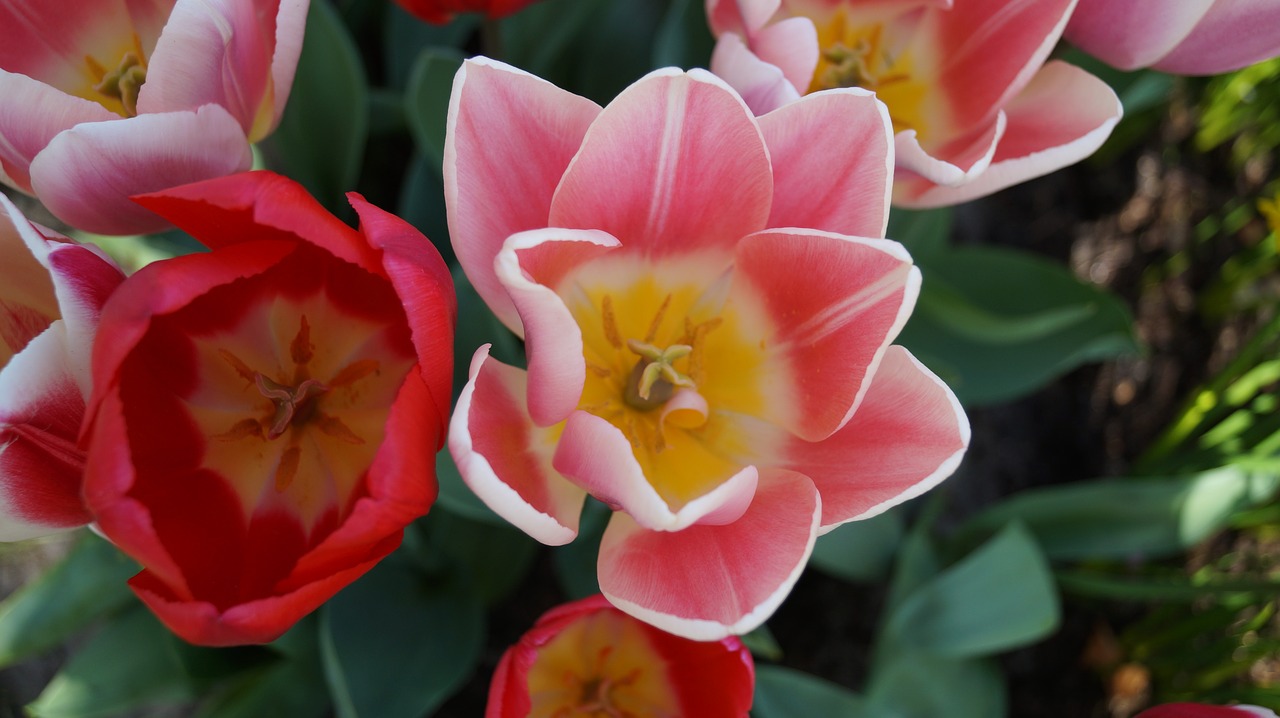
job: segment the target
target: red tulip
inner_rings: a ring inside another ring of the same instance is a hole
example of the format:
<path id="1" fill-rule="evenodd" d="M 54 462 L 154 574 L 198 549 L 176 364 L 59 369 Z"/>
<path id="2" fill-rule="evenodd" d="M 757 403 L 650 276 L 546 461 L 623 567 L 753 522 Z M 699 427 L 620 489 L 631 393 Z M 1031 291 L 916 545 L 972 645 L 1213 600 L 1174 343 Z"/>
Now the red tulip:
<path id="1" fill-rule="evenodd" d="M 298 184 L 272 173 L 259 172 L 212 180 L 136 198 L 211 248 L 209 253 L 188 255 L 149 265 L 130 278 L 104 308 L 100 340 L 95 346 L 85 495 L 103 533 L 145 568 L 130 585 L 170 628 L 191 642 L 214 645 L 270 641 L 398 546 L 404 525 L 425 513 L 435 497 L 434 456 L 442 444 L 450 396 L 451 350 L 455 305 L 449 274 L 434 247 L 412 227 L 351 194 L 362 227 L 355 231 L 322 209 Z"/>
<path id="2" fill-rule="evenodd" d="M 1136 718 L 1276 718 L 1276 714 L 1271 710 L 1255 706 L 1244 705 L 1228 706 L 1217 706 L 1189 703 L 1172 703 L 1153 707 L 1139 714 Z"/>
<path id="3" fill-rule="evenodd" d="M 517 12 L 537 0 L 395 0 L 402 8 L 425 21 L 437 24 L 449 23 L 457 13 L 470 12 L 482 13 L 491 18 L 500 18 Z"/>

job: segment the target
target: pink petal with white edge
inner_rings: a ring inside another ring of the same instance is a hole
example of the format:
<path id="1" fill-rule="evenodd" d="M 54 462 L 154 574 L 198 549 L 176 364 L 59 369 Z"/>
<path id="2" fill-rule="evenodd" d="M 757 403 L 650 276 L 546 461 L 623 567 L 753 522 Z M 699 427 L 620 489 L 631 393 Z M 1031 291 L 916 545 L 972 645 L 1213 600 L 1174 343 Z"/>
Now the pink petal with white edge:
<path id="1" fill-rule="evenodd" d="M 744 515 L 734 523 L 718 526 L 697 525 L 675 533 L 647 531 L 625 514 L 616 512 L 601 540 L 597 573 L 602 592 L 618 609 L 668 632 L 695 640 L 708 641 L 751 631 L 768 619 L 786 597 L 801 574 L 815 543 L 822 502 L 812 483 L 802 475 L 787 471 L 771 470 L 763 473 L 755 499 Z"/>
<path id="2" fill-rule="evenodd" d="M 894 158 L 892 125 L 886 107 L 870 92 L 858 89 L 818 92 L 758 118 L 774 167 L 774 198 L 768 227 L 804 227 L 857 236 L 883 237 L 887 226 Z"/>
<path id="3" fill-rule="evenodd" d="M 523 330 L 517 313 L 494 271 L 494 260 L 508 236 L 517 232 L 550 226 L 548 220 L 553 193 L 592 122 L 601 111 L 598 105 L 515 68 L 486 58 L 475 58 L 464 62 L 455 78 L 449 109 L 443 168 L 445 196 L 451 239 L 459 262 L 479 294 L 504 324 L 523 337 Z"/>
<path id="4" fill-rule="evenodd" d="M 624 246 L 656 255 L 714 249 L 729 251 L 743 235 L 764 228 L 772 198 L 772 174 L 767 150 L 751 111 L 723 81 L 702 70 L 683 72 L 671 68 L 654 71 L 624 90 L 594 121 L 554 195 L 548 226 L 603 230 L 618 238 Z"/>
<path id="5" fill-rule="evenodd" d="M 1131 70 L 1152 65 L 1173 50 L 1192 30 L 1213 4 L 1215 0 L 1080 0 L 1065 31 L 1066 39 L 1090 54 L 1120 69 Z"/>
<path id="6" fill-rule="evenodd" d="M 30 166 L 35 157 L 61 132 L 81 123 L 106 121 L 121 118 L 97 103 L 68 95 L 50 86 L 25 76 L 0 69 L 0 97 L 6 98 L 0 104 L 0 178 L 10 185 L 25 192 L 32 193 Z"/>
<path id="7" fill-rule="evenodd" d="M 931 489 L 955 471 L 969 443 L 970 425 L 955 396 L 945 384 L 900 346 L 891 346 L 884 356 L 861 405 L 842 429 L 821 442 L 811 443 L 794 437 L 785 449 L 786 467 L 809 476 L 822 496 L 822 532 L 848 521 L 867 518 Z"/>
<path id="8" fill-rule="evenodd" d="M 0 395 L 6 398 L 0 410 L 0 541 L 15 541 L 53 533 L 86 524 L 92 519 L 80 497 L 81 479 L 85 466 L 84 455 L 76 443 L 85 408 L 85 401 L 68 361 L 64 328 L 60 322 L 54 322 L 45 332 L 35 338 L 0 370 Z"/>
<path id="9" fill-rule="evenodd" d="M 586 492 L 571 483 L 552 468 L 550 456 L 554 442 L 548 431 L 537 427 L 529 420 L 525 403 L 526 373 L 489 357 L 487 344 L 478 349 L 471 363 L 469 379 L 458 400 L 449 428 L 449 450 L 464 480 L 474 493 L 496 513 L 540 542 L 550 545 L 565 545 L 576 536 Z"/>
<path id="10" fill-rule="evenodd" d="M 282 116 L 293 85 L 303 41 L 310 0 L 280 0 L 280 6 L 276 21 L 275 49 L 271 66 L 273 115 L 269 126 L 265 127 L 263 135 L 273 132 Z M 255 138 L 256 134 L 251 135 L 251 140 Z"/>
<path id="11" fill-rule="evenodd" d="M 903 246 L 888 240 L 856 238 L 813 230 L 768 230 L 745 237 L 734 260 L 739 276 L 748 283 L 741 290 L 759 294 L 778 332 L 771 351 L 784 357 L 795 381 L 795 403 L 805 408 L 790 430 L 808 441 L 822 440 L 840 428 L 857 408 L 884 353 L 907 320 L 918 296 L 920 276 Z"/>
<path id="12" fill-rule="evenodd" d="M 564 420 L 577 406 L 584 386 L 586 371 L 582 333 L 574 317 L 556 292 L 563 277 L 578 266 L 617 248 L 620 243 L 604 232 L 555 229 L 546 229 L 519 233 L 509 237 L 495 260 L 495 270 L 518 312 L 523 326 L 527 329 L 525 347 L 530 378 L 528 401 L 530 415 L 538 426 L 550 426 Z"/>
<path id="13" fill-rule="evenodd" d="M 1157 69 L 1178 74 L 1209 75 L 1237 69 L 1280 54 L 1280 4 L 1272 0 L 1217 0 L 1186 38 L 1168 55 L 1154 65 Z"/>
<path id="14" fill-rule="evenodd" d="M 27 233 L 34 233 L 43 239 L 4 194 L 0 193 L 0 368 L 61 315 L 54 287 L 45 265 L 33 254 L 27 243 Z"/>
<path id="15" fill-rule="evenodd" d="M 725 34 L 720 37 L 713 52 L 710 65 L 713 72 L 734 88 L 754 113 L 760 115 L 784 106 L 799 99 L 801 94 L 787 79 L 780 68 L 762 60 L 753 53 L 737 34 Z"/>
<path id="16" fill-rule="evenodd" d="M 724 33 L 734 33 L 747 36 L 763 27 L 774 16 L 781 4 L 781 0 L 707 0 L 706 9 L 708 20 L 713 33 L 718 36 Z"/>
<path id="17" fill-rule="evenodd" d="M 562 474 L 602 502 L 631 516 L 643 529 L 662 532 L 681 531 L 692 525 L 720 525 L 737 521 L 747 509 L 756 491 L 758 478 L 756 467 L 748 466 L 727 477 L 713 489 L 673 511 L 652 486 L 634 455 L 630 442 L 618 428 L 606 420 L 585 411 L 576 411 L 567 420 L 553 459 L 553 465 Z"/>
<path id="18" fill-rule="evenodd" d="M 897 206 L 922 208 L 951 205 L 988 195 L 1001 189 L 1048 173 L 1079 161 L 1091 155 L 1108 137 L 1122 115 L 1121 103 L 1108 85 L 1085 71 L 1064 62 L 1054 61 L 1046 64 L 1030 85 L 1007 106 L 1009 126 L 998 147 L 991 166 L 971 183 L 953 187 L 937 187 L 909 179 L 896 184 L 894 201 Z"/>
<path id="19" fill-rule="evenodd" d="M 209 104 L 195 112 L 174 112 L 79 125 L 58 135 L 35 159 L 31 167 L 32 184 L 37 195 L 56 216 L 75 227 L 102 234 L 127 234 L 157 231 L 169 226 L 164 220 L 127 199 L 132 196 L 249 169 L 252 159 L 250 149 L 239 123 L 221 107 Z"/>
<path id="20" fill-rule="evenodd" d="M 800 93 L 807 91 L 818 64 L 819 50 L 817 31 L 812 21 L 806 17 L 790 17 L 768 25 L 752 36 L 750 42 L 751 47 L 758 56 L 779 68 L 792 86 Z"/>
<path id="21" fill-rule="evenodd" d="M 923 149 L 914 130 L 904 130 L 895 136 L 896 167 L 895 184 L 919 178 L 929 183 L 952 187 L 965 185 L 973 181 L 987 170 L 996 154 L 998 145 L 1006 131 L 1007 119 L 1006 114 L 1002 111 L 997 113 L 993 122 L 979 127 L 967 134 L 953 139 L 941 146 Z M 898 192 L 895 187 L 895 205 Z"/>

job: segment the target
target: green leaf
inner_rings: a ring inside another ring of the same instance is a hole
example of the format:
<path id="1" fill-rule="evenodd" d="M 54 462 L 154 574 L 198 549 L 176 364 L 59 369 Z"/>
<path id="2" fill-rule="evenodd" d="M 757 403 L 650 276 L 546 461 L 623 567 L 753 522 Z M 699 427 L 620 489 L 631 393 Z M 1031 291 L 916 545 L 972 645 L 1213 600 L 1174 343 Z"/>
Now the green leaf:
<path id="1" fill-rule="evenodd" d="M 326 2 L 313 2 L 310 6 L 300 60 L 288 103 L 277 130 L 264 144 L 263 150 L 269 166 L 303 184 L 318 200 L 332 211 L 348 214 L 344 193 L 355 188 L 361 166 L 368 129 L 368 88 L 359 54 L 351 36 L 335 10 Z"/>
<path id="2" fill-rule="evenodd" d="M 968 247 L 921 255 L 923 282 L 919 303 L 899 340 L 946 381 L 966 405 L 977 405 L 1009 400 L 1033 391 L 1061 374 L 1085 362 L 1138 351 L 1130 314 L 1119 300 L 1098 287 L 1084 283 L 1056 263 L 1009 249 Z"/>
<path id="3" fill-rule="evenodd" d="M 595 499 L 588 497 L 580 521 L 578 536 L 569 544 L 553 548 L 553 560 L 558 582 L 563 592 L 572 599 L 582 598 L 600 592 L 597 574 L 597 563 L 600 540 L 613 512 L 609 508 Z"/>
<path id="4" fill-rule="evenodd" d="M 519 341 L 487 307 L 460 268 L 454 268 L 453 279 L 458 300 L 459 318 L 455 338 L 455 359 L 454 376 L 455 398 L 467 381 L 471 362 L 476 350 L 483 344 L 490 344 L 490 356 L 505 363 L 520 367 L 524 367 L 524 352 Z"/>
<path id="5" fill-rule="evenodd" d="M 510 63 L 549 80 L 562 87 L 569 86 L 566 75 L 572 71 L 580 37 L 594 30 L 598 23 L 599 17 L 611 3 L 607 0 L 545 0 L 534 4 L 501 23 L 502 56 Z"/>
<path id="6" fill-rule="evenodd" d="M 1252 597 L 1259 600 L 1267 600 L 1280 594 L 1280 582 L 1260 580 L 1217 580 L 1202 582 L 1194 581 L 1185 576 L 1176 577 L 1158 576 L 1120 577 L 1081 570 L 1057 572 L 1057 579 L 1063 591 L 1083 596 L 1132 601 L 1188 602 L 1206 598 L 1223 599 L 1237 596 Z"/>
<path id="7" fill-rule="evenodd" d="M 330 705 L 318 640 L 318 621 L 313 614 L 301 621 L 270 646 L 276 654 L 275 660 L 254 669 L 245 671 L 218 687 L 197 713 L 197 718 L 258 718 L 262 716 L 287 716 L 291 718 L 316 718 L 327 713 Z"/>
<path id="8" fill-rule="evenodd" d="M 178 655 L 179 641 L 140 603 L 107 624 L 82 647 L 53 679 L 34 703 L 27 707 L 34 718 L 91 718 L 116 715 L 146 706 L 176 703 L 194 697 L 194 690 L 187 679 Z"/>
<path id="9" fill-rule="evenodd" d="M 881 580 L 887 571 L 903 538 L 904 530 L 899 513 L 891 510 L 874 517 L 845 524 L 818 538 L 810 560 L 811 565 L 833 576 L 855 582 L 873 582 Z"/>
<path id="10" fill-rule="evenodd" d="M 894 209 L 890 214 L 886 236 L 903 244 L 917 262 L 921 262 L 924 257 L 947 250 L 953 219 L 953 211 L 950 207 L 926 210 L 912 210 Z"/>
<path id="11" fill-rule="evenodd" d="M 505 597 L 526 575 L 541 544 L 519 530 L 505 524 L 497 525 L 489 522 L 475 521 L 448 513 L 429 515 L 424 522 L 427 535 L 426 548 L 449 559 L 456 568 L 464 572 L 478 598 L 486 604 L 492 604 Z"/>
<path id="12" fill-rule="evenodd" d="M 447 118 L 453 80 L 463 60 L 462 54 L 451 50 L 439 50 L 427 49 L 419 56 L 412 69 L 405 94 L 405 109 L 410 130 L 419 150 L 429 161 L 429 165 L 439 174 L 443 164 Z"/>
<path id="13" fill-rule="evenodd" d="M 35 581 L 23 587 L 0 603 L 0 668 L 56 646 L 97 618 L 119 610 L 133 601 L 133 595 L 125 582 L 140 569 L 109 543 L 88 532 L 83 532 L 67 557 Z"/>
<path id="14" fill-rule="evenodd" d="M 469 38 L 474 35 L 481 18 L 478 14 L 467 13 L 458 16 L 451 22 L 442 26 L 422 22 L 394 3 L 386 3 L 384 56 L 388 85 L 397 90 L 405 88 L 416 64 L 420 59 L 424 49 L 462 49 Z"/>
<path id="15" fill-rule="evenodd" d="M 1236 511 L 1262 502 L 1280 487 L 1280 470 L 1239 465 L 1180 477 L 1093 480 L 1029 490 L 1018 494 L 976 516 L 962 527 L 956 538 L 968 541 L 1016 520 L 1025 523 L 1049 558 L 1060 560 L 1150 558 L 1176 554 L 1222 529 Z"/>
<path id="16" fill-rule="evenodd" d="M 781 660 L 783 656 L 783 651 L 767 625 L 762 625 L 748 633 L 740 636 L 742 642 L 754 656 L 773 661 Z"/>
<path id="17" fill-rule="evenodd" d="M 1013 524 L 970 555 L 911 593 L 889 617 L 883 634 L 891 643 L 950 658 L 963 658 L 987 655 L 1025 645 L 1047 635 L 1056 628 L 1060 617 L 1056 588 L 1047 563 L 1031 535 L 1020 524 Z"/>
<path id="18" fill-rule="evenodd" d="M 894 654 L 893 659 L 876 670 L 867 691 L 867 714 L 878 717 L 891 716 L 902 718 L 1000 718 L 1007 714 L 1003 675 L 997 665 L 989 660 L 960 660 L 943 658 L 916 651 L 902 651 Z M 813 714 L 834 716 L 839 714 Z"/>
<path id="19" fill-rule="evenodd" d="M 436 457 L 436 469 L 439 488 L 438 503 L 446 510 L 459 516 L 497 526 L 504 526 L 508 523 L 487 507 L 463 481 L 454 461 L 448 451 L 440 451 Z"/>
<path id="20" fill-rule="evenodd" d="M 709 66 L 710 58 L 714 45 L 714 40 L 709 31 L 703 2 L 696 0 L 671 0 L 654 40 L 652 64 L 656 67 L 672 66 L 686 68 Z"/>
<path id="21" fill-rule="evenodd" d="M 858 718 L 862 717 L 891 718 L 886 715 L 869 711 L 864 699 L 853 692 L 841 686 L 796 670 L 777 666 L 757 666 L 756 671 L 756 684 L 751 717 L 756 718 Z"/>
<path id="22" fill-rule="evenodd" d="M 448 266 L 457 266 L 457 259 L 449 239 L 446 209 L 440 167 L 417 152 L 406 170 L 397 203 L 398 215 L 422 232 L 433 243 Z M 455 272 L 455 286 L 460 272 Z"/>

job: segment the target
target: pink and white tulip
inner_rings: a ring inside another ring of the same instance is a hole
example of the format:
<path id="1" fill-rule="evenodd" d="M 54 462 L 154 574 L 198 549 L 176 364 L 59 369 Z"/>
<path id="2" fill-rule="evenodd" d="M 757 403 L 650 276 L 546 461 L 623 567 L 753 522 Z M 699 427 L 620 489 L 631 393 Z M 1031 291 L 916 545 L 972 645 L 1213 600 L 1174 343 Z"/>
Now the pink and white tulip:
<path id="1" fill-rule="evenodd" d="M 1118 98 L 1104 82 L 1067 63 L 1045 60 L 1060 38 L 1076 0 L 1029 0 L 1013 3 L 998 0 L 707 0 L 707 14 L 717 41 L 710 68 L 738 90 L 757 114 L 764 114 L 809 93 L 828 88 L 857 86 L 875 91 L 892 115 L 897 151 L 894 204 L 911 207 L 943 206 L 967 201 L 1067 166 L 1092 154 L 1109 135 L 1122 113 Z"/>
<path id="2" fill-rule="evenodd" d="M 88 246 L 76 244 L 54 232 L 29 222 L 7 198 L 0 194 L 0 479 L 0 541 L 14 541 L 53 533 L 89 523 L 91 517 L 80 496 L 85 457 L 77 442 L 91 386 L 90 355 L 102 305 L 124 278 L 119 269 Z"/>
<path id="3" fill-rule="evenodd" d="M 1276 713 L 1266 708 L 1248 705 L 1219 706 L 1191 703 L 1173 703 L 1153 707 L 1139 714 L 1136 718 L 1276 718 Z"/>
<path id="4" fill-rule="evenodd" d="M 1087 52 L 1115 67 L 1126 70 L 1149 67 L 1181 75 L 1212 75 L 1233 70 L 1280 55 L 1280 3 L 1276 0 L 1081 0 L 1065 31 L 1066 38 Z"/>
<path id="5" fill-rule="evenodd" d="M 615 606 L 666 631 L 697 640 L 713 640 L 755 628 L 778 607 L 802 572 L 817 535 L 844 522 L 872 516 L 937 484 L 955 469 L 969 440 L 968 422 L 950 390 L 901 347 L 891 345 L 914 305 L 921 276 L 900 244 L 884 239 L 893 159 L 890 122 L 883 105 L 859 88 L 818 92 L 758 118 L 726 83 L 705 71 L 657 70 L 635 83 L 604 108 L 508 66 L 482 58 L 466 62 L 455 80 L 448 120 L 444 173 L 451 236 L 462 267 L 487 303 L 526 343 L 528 371 L 501 364 L 479 349 L 451 421 L 449 446 L 467 484 L 496 512 L 545 544 L 564 544 L 576 537 L 583 500 L 590 495 L 615 509 L 599 549 L 600 589 Z"/>
<path id="6" fill-rule="evenodd" d="M 0 26 L 7 30 L 0 49 L 0 165 L 0 181 L 39 198 L 56 216 L 73 226 L 106 235 L 155 231 L 168 226 L 161 218 L 128 200 L 130 196 L 248 169 L 252 161 L 250 145 L 272 132 L 281 117 L 298 61 L 309 0 L 16 0 L 0 5 Z"/>

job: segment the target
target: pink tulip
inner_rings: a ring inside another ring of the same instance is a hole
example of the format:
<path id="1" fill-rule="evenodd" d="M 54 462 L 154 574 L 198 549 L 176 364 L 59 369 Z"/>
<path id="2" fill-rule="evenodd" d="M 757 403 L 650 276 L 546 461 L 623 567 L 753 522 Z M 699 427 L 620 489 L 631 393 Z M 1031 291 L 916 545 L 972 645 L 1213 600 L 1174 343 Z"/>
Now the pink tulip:
<path id="1" fill-rule="evenodd" d="M 1058 41 L 1076 0 L 1029 0 L 1012 4 L 1003 0 L 800 0 L 707 0 L 708 18 L 718 40 L 710 67 L 739 91 L 757 114 L 768 112 L 810 92 L 828 88 L 858 86 L 872 90 L 890 107 L 898 155 L 893 202 L 899 206 L 925 207 L 949 205 L 973 199 L 1050 172 L 1087 157 L 1101 145 L 1122 114 L 1118 99 L 1106 84 L 1072 65 L 1045 59 Z"/>
<path id="2" fill-rule="evenodd" d="M 1127 70 L 1148 67 L 1182 75 L 1211 75 L 1237 69 L 1280 54 L 1280 3 L 1275 0 L 1081 0 L 1066 29 L 1066 38 L 1087 52 L 1116 67 Z"/>
<path id="3" fill-rule="evenodd" d="M 278 122 L 289 93 L 301 46 L 308 0 L 14 0 L 0 5 L 0 24 L 7 32 L 0 50 L 0 181 L 37 197 L 64 222 L 90 231 L 112 234 L 156 231 L 167 226 L 158 216 L 129 201 L 130 196 L 245 170 L 252 162 L 249 144 L 269 135 Z"/>
<path id="4" fill-rule="evenodd" d="M 500 63 L 482 58 L 465 63 L 454 83 L 443 166 L 451 236 L 462 267 L 489 305 L 526 343 L 528 371 L 501 364 L 479 349 L 450 424 L 449 446 L 466 482 L 492 509 L 543 543 L 562 544 L 573 540 L 587 494 L 615 509 L 599 550 L 600 589 L 615 606 L 666 631 L 699 641 L 754 629 L 776 609 L 799 577 L 817 535 L 850 520 L 867 518 L 928 489 L 954 471 L 968 442 L 968 423 L 950 390 L 901 347 L 891 345 L 916 301 L 921 276 L 900 244 L 884 239 L 892 161 L 890 122 L 881 104 L 857 88 L 820 92 L 757 118 L 730 87 L 705 71 L 658 70 L 637 82 L 604 108 Z"/>
<path id="5" fill-rule="evenodd" d="M 84 525 L 91 519 L 80 497 L 85 457 L 77 444 L 91 382 L 90 355 L 102 305 L 124 278 L 118 268 L 87 245 L 78 245 L 52 231 L 28 222 L 12 203 L 0 193 L 0 481 L 0 542 L 25 539 Z"/>
<path id="6" fill-rule="evenodd" d="M 1243 705 L 1227 706 L 1216 706 L 1188 703 L 1172 703 L 1153 707 L 1139 714 L 1136 718 L 1276 718 L 1276 713 L 1268 709 L 1256 706 Z"/>

